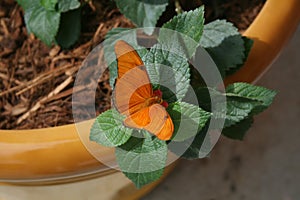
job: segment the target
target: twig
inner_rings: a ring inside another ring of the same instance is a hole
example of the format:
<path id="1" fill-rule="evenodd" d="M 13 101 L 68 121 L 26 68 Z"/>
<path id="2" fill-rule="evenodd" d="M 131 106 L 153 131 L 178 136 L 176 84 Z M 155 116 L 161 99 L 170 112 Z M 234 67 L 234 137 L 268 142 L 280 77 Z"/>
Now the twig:
<path id="1" fill-rule="evenodd" d="M 12 78 L 8 78 L 6 74 L 0 73 L 0 78 L 7 80 L 11 80 L 10 79 L 18 85 L 24 84 L 23 83 L 11 77 Z"/>
<path id="2" fill-rule="evenodd" d="M 1 53 L 0 51 L 0 57 L 2 57 L 12 53 L 13 51 L 13 50 L 5 48 L 4 49 Z"/>
<path id="3" fill-rule="evenodd" d="M 52 59 L 53 64 L 54 63 L 55 63 L 60 60 L 66 59 L 70 59 L 74 57 L 70 55 L 59 55 L 55 57 Z"/>
<path id="4" fill-rule="evenodd" d="M 49 74 L 49 75 L 45 77 L 41 80 L 39 82 L 33 83 L 34 84 L 28 86 L 22 90 L 16 93 L 17 96 L 22 94 L 23 93 L 36 86 L 39 84 L 40 84 L 44 82 L 48 79 L 52 77 L 56 77 L 52 74 Z M 69 76 L 73 75 L 74 73 L 78 71 L 79 67 L 79 65 L 76 65 L 75 67 L 68 70 L 64 72 L 65 71 L 60 71 L 62 72 L 55 76 L 58 76 L 62 74 L 63 73 L 64 73 Z"/>
<path id="5" fill-rule="evenodd" d="M 60 75 L 64 73 L 66 69 L 75 66 L 71 64 L 70 64 L 63 67 L 58 68 L 53 71 L 49 71 L 45 73 L 44 73 L 32 80 L 24 83 L 21 85 L 16 86 L 2 92 L 0 92 L 0 97 L 6 94 L 13 92 L 17 90 L 19 90 L 25 87 L 26 87 L 29 89 L 33 88 L 32 87 L 42 83 L 47 80 L 51 77 L 59 76 Z M 25 89 L 25 91 L 21 91 L 16 94 L 20 94 L 26 91 Z"/>
<path id="6" fill-rule="evenodd" d="M 96 7 L 94 5 L 92 1 L 88 1 L 88 3 L 93 12 L 97 11 L 96 10 Z"/>
<path id="7" fill-rule="evenodd" d="M 20 95 L 25 92 L 42 83 L 50 78 L 51 78 L 52 75 L 47 75 L 49 76 L 42 77 L 42 78 L 37 80 L 36 82 L 32 82 L 32 84 L 25 84 L 27 85 L 26 88 L 25 88 L 15 94 L 18 95 L 16 96 Z"/>
<path id="8" fill-rule="evenodd" d="M 6 34 L 4 35 L 10 35 L 10 34 L 6 25 L 3 19 L 1 19 L 1 24 L 3 28 L 4 33 Z"/>
<path id="9" fill-rule="evenodd" d="M 65 91 L 53 96 L 45 101 L 44 103 L 48 103 L 48 102 L 63 98 L 64 97 L 71 95 L 74 91 L 79 92 L 87 88 L 85 87 L 78 86 L 75 88 L 71 88 Z"/>
<path id="10" fill-rule="evenodd" d="M 104 25 L 102 22 L 98 27 L 93 37 L 92 41 L 95 42 L 97 37 L 101 31 L 104 26 Z"/>
<path id="11" fill-rule="evenodd" d="M 93 42 L 89 41 L 87 42 L 84 44 L 83 44 L 77 48 L 72 51 L 73 54 L 77 56 L 82 55 L 82 50 L 85 49 L 89 49 L 92 43 Z"/>
<path id="12" fill-rule="evenodd" d="M 175 0 L 175 10 L 177 14 L 181 14 L 183 11 L 182 6 L 181 8 L 180 1 L 179 0 Z"/>
<path id="13" fill-rule="evenodd" d="M 19 124 L 23 121 L 28 117 L 30 116 L 30 114 L 38 110 L 44 102 L 45 102 L 50 98 L 57 94 L 70 84 L 73 80 L 72 76 L 70 76 L 62 83 L 58 86 L 51 92 L 45 97 L 44 97 L 40 100 L 28 111 L 19 118 L 18 117 L 17 124 Z"/>
<path id="14" fill-rule="evenodd" d="M 46 101 L 47 99 L 57 94 L 61 91 L 73 81 L 73 79 L 71 75 L 70 77 L 69 77 L 62 83 L 58 86 L 51 92 L 48 94 L 47 98 L 45 98 L 42 102 Z"/>

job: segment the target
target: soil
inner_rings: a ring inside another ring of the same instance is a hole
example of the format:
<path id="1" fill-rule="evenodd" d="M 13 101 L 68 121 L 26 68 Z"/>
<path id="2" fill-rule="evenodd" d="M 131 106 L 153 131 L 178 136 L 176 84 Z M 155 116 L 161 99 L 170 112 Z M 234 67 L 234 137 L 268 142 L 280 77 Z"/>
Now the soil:
<path id="1" fill-rule="evenodd" d="M 50 127 L 73 123 L 72 108 L 72 93 L 75 76 L 83 61 L 92 49 L 104 40 L 105 34 L 111 29 L 117 27 L 133 27 L 133 24 L 122 15 L 111 1 L 99 0 L 92 3 L 84 8 L 83 13 L 83 28 L 80 40 L 69 50 L 64 50 L 57 46 L 48 47 L 32 35 L 28 35 L 26 29 L 23 19 L 23 10 L 12 0 L 2 0 L 0 3 L 0 129 L 28 129 Z M 206 21 L 208 22 L 218 18 L 225 18 L 235 24 L 242 33 L 249 26 L 257 14 L 263 6 L 264 0 L 217 0 L 222 2 L 217 7 L 211 3 L 213 1 L 207 1 L 206 10 Z M 99 80 L 95 101 L 96 112 L 98 114 L 110 108 L 111 89 L 109 85 L 109 76 L 108 73 Z M 161 24 L 171 18 L 174 8 L 173 4 L 169 4 L 167 12 L 161 18 L 158 24 Z M 188 7 L 182 4 L 184 10 L 192 9 L 197 6 L 199 2 L 194 1 L 196 4 Z"/>
<path id="2" fill-rule="evenodd" d="M 266 0 L 202 0 L 202 2 L 206 5 L 206 9 L 205 16 L 206 22 L 209 22 L 219 18 L 220 19 L 226 19 L 231 22 L 238 28 L 240 32 L 244 32 L 252 22 L 255 18 L 263 6 Z"/>

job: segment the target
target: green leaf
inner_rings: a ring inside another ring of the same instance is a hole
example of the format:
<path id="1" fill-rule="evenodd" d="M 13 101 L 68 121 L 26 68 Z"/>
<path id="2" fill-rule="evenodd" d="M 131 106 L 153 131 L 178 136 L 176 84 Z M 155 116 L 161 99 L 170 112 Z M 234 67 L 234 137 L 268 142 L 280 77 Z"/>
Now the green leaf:
<path id="1" fill-rule="evenodd" d="M 28 35 L 32 33 L 32 32 L 29 26 L 29 22 L 32 12 L 34 9 L 29 9 L 25 11 L 24 15 L 24 19 Z"/>
<path id="2" fill-rule="evenodd" d="M 188 92 L 188 94 L 184 99 L 183 101 L 186 102 L 196 105 L 209 112 L 213 111 L 212 110 L 212 98 L 214 103 L 225 103 L 226 97 L 225 95 L 218 91 L 212 88 L 204 87 L 198 87 L 194 88 L 191 88 L 189 89 L 195 91 L 193 92 Z M 195 92 L 196 97 L 196 99 L 195 100 L 194 94 Z"/>
<path id="3" fill-rule="evenodd" d="M 214 102 L 217 103 L 217 108 L 220 104 L 222 109 L 217 110 L 217 112 L 214 112 L 212 117 L 217 120 L 220 119 L 225 120 L 224 129 L 222 133 L 226 136 L 235 139 L 243 139 L 246 132 L 250 127 L 252 123 L 252 117 L 267 108 L 272 102 L 276 94 L 276 92 L 262 87 L 256 86 L 246 83 L 235 83 L 228 86 L 225 94 L 219 92 L 211 88 L 196 88 L 195 91 L 200 106 L 209 111 L 211 111 L 211 98 L 214 98 Z M 220 97 L 224 96 L 226 94 L 226 106 L 224 110 L 224 103 Z M 185 101 L 189 99 L 188 96 L 185 100 Z M 224 127 L 213 127 L 216 128 L 222 128 Z"/>
<path id="4" fill-rule="evenodd" d="M 37 6 L 42 4 L 40 4 L 40 0 L 17 0 L 18 4 L 25 10 L 25 12 L 30 9 L 30 10 L 37 7 Z"/>
<path id="5" fill-rule="evenodd" d="M 248 117 L 253 115 L 254 110 L 262 104 L 255 99 L 251 99 L 228 93 L 222 93 L 212 88 L 201 87 L 203 88 L 196 88 L 195 91 L 197 98 L 197 102 L 200 107 L 210 112 L 213 112 L 213 118 L 217 120 L 217 119 L 221 119 L 225 120 L 224 127 L 228 127 L 241 121 Z M 212 98 L 215 105 L 214 111 L 212 111 Z M 183 100 L 187 101 L 192 98 L 188 98 Z M 224 128 L 222 127 L 213 127 L 216 128 Z"/>
<path id="6" fill-rule="evenodd" d="M 251 39 L 244 36 L 242 38 L 244 41 L 244 45 L 245 49 L 244 54 L 245 54 L 245 58 L 244 63 L 247 59 L 247 57 L 248 57 L 254 43 L 254 40 Z"/>
<path id="7" fill-rule="evenodd" d="M 235 27 L 234 27 L 232 23 L 226 22 L 226 20 L 216 20 L 208 24 L 204 25 L 204 28 L 202 36 L 200 41 L 200 45 L 204 48 L 210 48 L 219 46 L 223 41 L 225 39 L 231 36 L 239 35 L 238 29 Z"/>
<path id="8" fill-rule="evenodd" d="M 182 158 L 189 159 L 195 159 L 207 157 L 211 149 L 211 144 L 210 137 L 208 133 L 209 122 L 207 122 L 204 128 L 200 131 L 199 131 L 195 137 L 179 142 L 172 141 L 168 146 L 171 151 Z"/>
<path id="9" fill-rule="evenodd" d="M 40 39 L 49 46 L 52 42 L 56 40 L 63 48 L 67 48 L 75 43 L 75 42 L 79 36 L 81 23 L 80 18 L 81 17 L 79 11 L 75 11 L 71 13 L 62 15 L 62 19 L 60 21 L 60 12 L 64 12 L 75 9 L 80 7 L 80 1 L 76 0 L 18 0 L 18 2 L 23 8 L 25 12 L 24 19 L 28 33 L 33 33 Z"/>
<path id="10" fill-rule="evenodd" d="M 141 130 L 145 138 L 132 137 L 123 145 L 116 148 L 116 158 L 120 168 L 128 178 L 132 180 L 138 188 L 142 187 L 144 185 L 154 181 L 158 179 L 161 175 L 164 168 L 166 164 L 167 152 L 168 151 L 166 142 L 159 139 L 150 135 L 147 131 Z"/>
<path id="11" fill-rule="evenodd" d="M 243 120 L 248 117 L 253 110 L 257 105 L 257 102 L 252 100 L 248 100 L 240 98 L 228 98 L 226 104 L 226 115 L 218 115 L 218 113 L 214 116 L 217 118 L 221 118 L 225 119 L 225 122 L 224 127 L 228 127 L 233 125 Z M 223 113 L 225 112 L 220 112 Z"/>
<path id="12" fill-rule="evenodd" d="M 244 62 L 246 57 L 245 53 L 246 53 L 244 40 L 240 33 L 238 32 L 237 28 L 234 27 L 232 23 L 227 22 L 224 20 L 216 20 L 204 26 L 203 35 L 200 42 L 202 47 L 206 49 L 216 64 L 222 76 L 225 77 L 225 72 L 240 67 Z"/>
<path id="13" fill-rule="evenodd" d="M 189 89 L 196 89 L 200 87 L 205 87 L 206 85 L 206 84 L 203 78 L 197 68 L 191 65 L 190 66 L 190 84 L 191 88 Z M 216 65 L 212 62 L 211 63 L 212 65 Z M 199 48 L 198 49 L 199 51 Z"/>
<path id="14" fill-rule="evenodd" d="M 155 181 L 159 179 L 163 174 L 164 169 L 161 169 L 159 170 L 154 171 L 150 172 L 138 173 L 133 173 L 123 172 L 125 175 L 127 177 L 134 183 L 137 188 L 139 188 L 143 187 L 143 186 Z"/>
<path id="15" fill-rule="evenodd" d="M 238 97 L 259 102 L 259 103 L 252 112 L 252 115 L 257 114 L 261 112 L 270 106 L 273 101 L 273 100 L 276 95 L 276 91 L 265 88 L 264 87 L 256 86 L 246 83 L 233 83 L 235 84 L 228 85 L 226 89 L 226 96 L 229 97 Z"/>
<path id="16" fill-rule="evenodd" d="M 39 0 L 17 0 L 18 4 L 24 9 L 24 19 L 26 27 L 28 34 L 32 33 L 31 32 L 29 25 L 29 20 L 31 16 L 33 10 L 34 10 L 40 7 L 41 5 Z"/>
<path id="17" fill-rule="evenodd" d="M 115 0 L 118 7 L 123 14 L 135 24 L 139 27 L 147 27 L 144 29 L 145 33 L 146 33 L 150 35 L 153 31 L 159 18 L 161 15 L 165 10 L 169 2 L 169 0 Z"/>
<path id="18" fill-rule="evenodd" d="M 244 63 L 245 57 L 244 50 L 245 52 L 244 42 L 241 36 L 242 35 L 236 35 L 225 38 L 219 46 L 214 47 L 210 48 L 206 48 L 207 51 L 210 55 L 214 61 L 218 68 L 223 78 L 224 76 L 225 78 L 226 71 L 237 68 L 237 67 L 242 65 Z"/>
<path id="19" fill-rule="evenodd" d="M 223 129 L 222 132 L 223 135 L 227 137 L 232 139 L 243 140 L 244 136 L 251 126 L 253 122 L 253 118 L 251 116 L 250 118 L 246 118 L 238 123 L 231 126 Z"/>
<path id="20" fill-rule="evenodd" d="M 233 68 L 226 69 L 226 76 L 231 75 L 237 71 L 243 66 L 246 61 L 251 50 L 254 43 L 255 42 L 251 39 L 243 36 L 242 38 L 244 42 L 244 58 L 242 64 L 238 65 Z"/>
<path id="21" fill-rule="evenodd" d="M 174 134 L 172 140 L 173 141 L 181 141 L 185 140 L 194 136 L 203 128 L 210 117 L 211 115 L 210 113 L 205 111 L 199 107 L 194 105 L 183 102 L 175 102 L 177 103 L 173 103 L 168 106 L 167 110 L 169 114 L 172 119 L 174 126 Z"/>
<path id="22" fill-rule="evenodd" d="M 187 58 L 191 58 L 195 52 L 197 47 L 199 46 L 200 39 L 203 31 L 204 21 L 204 8 L 203 6 L 191 11 L 182 13 L 176 16 L 168 22 L 163 25 L 160 31 L 158 39 L 161 45 L 165 45 L 168 49 L 170 51 L 178 53 L 187 57 Z"/>
<path id="23" fill-rule="evenodd" d="M 50 46 L 54 40 L 56 35 L 58 31 L 60 19 L 60 13 L 55 12 L 46 10 L 44 7 L 38 7 L 33 10 L 31 14 L 30 18 L 28 22 L 30 31 L 32 32 L 47 45 Z"/>
<path id="24" fill-rule="evenodd" d="M 157 84 L 161 86 L 160 90 L 162 91 L 163 95 L 163 99 L 170 103 L 172 102 L 179 101 L 183 99 L 188 89 L 190 80 L 189 65 L 186 58 L 180 56 L 174 53 L 169 51 L 159 44 L 155 44 L 150 50 L 145 57 L 145 62 L 150 79 L 152 84 L 157 85 Z"/>
<path id="25" fill-rule="evenodd" d="M 61 12 L 67 12 L 67 11 L 76 9 L 80 7 L 80 1 L 76 0 L 59 0 L 58 3 L 58 11 Z"/>
<path id="26" fill-rule="evenodd" d="M 182 158 L 189 159 L 189 160 L 194 159 L 209 157 L 208 156 L 212 148 L 211 140 L 210 136 L 207 131 L 207 129 L 202 129 L 196 136 L 194 140 L 190 146 L 187 149 L 182 156 Z"/>
<path id="27" fill-rule="evenodd" d="M 47 10 L 51 11 L 55 11 L 56 4 L 58 3 L 58 0 L 42 0 L 40 1 L 42 6 Z"/>
<path id="28" fill-rule="evenodd" d="M 221 118 L 225 119 L 224 127 L 230 127 L 240 122 L 261 112 L 269 106 L 272 102 L 277 92 L 262 87 L 256 86 L 246 83 L 235 83 L 226 87 L 226 91 L 227 103 L 226 101 L 227 106 L 226 115 L 220 114 L 225 112 L 216 113 L 214 117 Z"/>
<path id="29" fill-rule="evenodd" d="M 222 93 L 212 88 L 201 87 L 203 88 L 195 88 L 195 92 L 197 96 L 199 106 L 210 112 L 213 112 L 213 118 L 217 120 L 217 119 L 221 119 L 225 120 L 224 127 L 228 127 L 239 122 L 249 116 L 253 110 L 260 103 L 254 100 L 236 97 L 231 96 L 229 97 Z M 212 98 L 215 105 L 214 111 L 212 111 Z M 224 128 L 222 127 L 213 127 L 216 128 Z"/>
<path id="30" fill-rule="evenodd" d="M 81 10 L 80 8 L 78 9 L 69 11 L 61 14 L 61 18 L 60 23 L 59 30 L 55 38 L 57 43 L 63 48 L 68 48 L 74 44 L 78 39 L 80 35 L 81 29 Z"/>
<path id="31" fill-rule="evenodd" d="M 133 129 L 127 128 L 123 125 L 123 121 L 124 117 L 121 115 L 115 110 L 111 109 L 99 115 L 96 119 L 91 129 L 90 134 L 90 140 L 94 141 L 104 146 L 113 147 L 121 145 L 127 142 L 131 136 L 132 134 Z"/>

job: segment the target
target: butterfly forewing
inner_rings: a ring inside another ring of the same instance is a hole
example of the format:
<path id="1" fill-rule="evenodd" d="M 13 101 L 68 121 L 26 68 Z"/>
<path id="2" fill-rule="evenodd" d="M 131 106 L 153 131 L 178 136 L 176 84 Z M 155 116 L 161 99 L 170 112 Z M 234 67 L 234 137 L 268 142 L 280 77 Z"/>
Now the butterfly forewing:
<path id="1" fill-rule="evenodd" d="M 140 66 L 134 68 L 130 70 L 119 79 L 117 80 L 114 92 L 114 102 L 115 106 L 120 113 L 127 115 L 134 113 L 140 109 L 145 107 L 146 99 L 152 98 L 153 93 L 149 78 L 144 66 Z"/>
<path id="2" fill-rule="evenodd" d="M 118 78 L 121 78 L 127 72 L 135 67 L 144 65 L 140 57 L 133 47 L 132 48 L 129 44 L 122 40 L 120 40 L 116 42 L 115 47 L 115 52 L 117 57 L 118 67 Z"/>

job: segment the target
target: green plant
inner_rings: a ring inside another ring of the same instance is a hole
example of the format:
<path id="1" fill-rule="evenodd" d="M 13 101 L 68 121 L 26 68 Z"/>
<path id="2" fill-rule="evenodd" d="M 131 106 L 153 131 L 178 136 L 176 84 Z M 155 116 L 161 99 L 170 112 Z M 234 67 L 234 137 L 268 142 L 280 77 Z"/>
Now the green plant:
<path id="1" fill-rule="evenodd" d="M 28 33 L 32 33 L 40 39 L 49 47 L 52 43 L 56 43 L 64 48 L 68 48 L 76 42 L 80 35 L 81 27 L 81 8 L 84 4 L 78 0 L 16 0 L 24 10 L 24 19 Z M 147 33 L 151 34 L 160 16 L 165 10 L 169 0 L 152 1 L 152 0 L 143 1 L 127 0 L 123 1 L 115 0 L 116 3 L 122 13 L 123 13 L 138 26 L 150 28 L 145 29 Z"/>
<path id="2" fill-rule="evenodd" d="M 198 7 L 202 5 L 208 5 L 213 8 L 214 14 L 214 18 L 216 18 L 221 15 L 222 15 L 223 11 L 222 4 L 228 2 L 228 0 L 196 0 L 192 1 L 184 0 L 138 0 L 140 1 L 132 0 L 115 0 L 116 4 L 120 11 L 138 27 L 149 27 L 143 30 L 146 32 L 144 33 L 151 34 L 154 29 L 153 27 L 156 27 L 157 23 L 161 16 L 165 11 L 168 5 L 174 4 L 175 10 L 179 15 L 183 11 L 183 7 Z"/>
<path id="3" fill-rule="evenodd" d="M 28 33 L 32 33 L 49 46 L 53 43 L 56 43 L 64 48 L 68 48 L 76 42 L 80 35 L 81 27 L 81 8 L 83 3 L 78 0 L 16 0 L 24 10 L 24 18 Z M 155 26 L 161 14 L 164 12 L 169 0 L 151 1 L 153 0 L 141 1 L 126 1 L 128 0 L 123 1 L 115 0 L 116 3 L 122 13 L 123 13 L 138 26 L 149 27 L 146 32 L 150 34 Z"/>
<path id="4" fill-rule="evenodd" d="M 208 127 L 211 120 L 224 120 L 224 126 L 213 128 L 222 130 L 224 136 L 234 139 L 242 140 L 253 121 L 253 116 L 268 108 L 276 94 L 274 91 L 244 83 L 235 83 L 226 87 L 224 92 L 219 91 L 217 87 L 211 88 L 207 87 L 199 75 L 193 70 L 188 61 L 196 54 L 196 49 L 200 46 L 206 50 L 215 62 L 223 79 L 240 68 L 246 60 L 253 43 L 250 39 L 241 36 L 237 29 L 230 23 L 224 20 L 216 20 L 204 26 L 204 11 L 203 7 L 187 12 L 182 12 L 179 1 L 175 1 L 178 15 L 163 25 L 157 37 L 158 43 L 148 49 L 139 47 L 138 53 L 145 65 L 154 90 L 162 92 L 162 99 L 167 102 L 166 111 L 170 117 L 174 126 L 173 136 L 166 141 L 158 138 L 143 128 L 135 129 L 124 125 L 125 116 L 120 113 L 114 107 L 98 116 L 90 132 L 90 139 L 102 145 L 110 147 L 116 147 L 116 157 L 121 171 L 139 187 L 156 180 L 162 175 L 166 163 L 168 149 L 182 158 L 192 159 L 201 158 L 209 152 L 209 143 L 204 142 L 207 135 Z M 49 46 L 54 42 L 65 48 L 70 47 L 79 38 L 81 23 L 81 2 L 77 0 L 16 0 L 23 8 L 25 13 L 24 18 L 28 32 L 34 34 Z M 115 0 L 117 6 L 123 14 L 139 27 L 145 27 L 143 31 L 151 36 L 158 20 L 169 4 L 169 0 Z M 118 66 L 116 60 L 110 64 L 110 82 L 113 89 L 115 81 L 118 76 Z M 110 43 L 115 40 L 119 33 L 129 30 L 117 28 L 109 32 L 105 42 Z M 161 68 L 161 64 L 168 65 L 174 80 L 173 92 L 160 83 L 169 83 L 171 78 L 168 71 Z M 221 110 L 213 111 L 211 98 L 220 98 L 226 98 L 226 104 L 222 106 L 223 102 L 219 102 Z M 105 51 L 106 60 L 115 60 L 114 50 L 107 47 Z M 192 89 L 196 92 L 197 102 L 191 101 L 187 92 Z M 178 152 L 170 143 L 187 147 L 184 152 Z M 136 38 L 130 41 L 133 46 L 138 47 Z M 184 36 L 192 38 L 195 43 L 190 43 Z M 170 48 L 176 49 L 177 53 L 165 51 Z M 169 29 L 181 34 L 168 34 Z M 179 129 L 180 125 L 186 126 L 184 130 Z M 202 145 L 206 145 L 205 150 Z"/>
<path id="5" fill-rule="evenodd" d="M 169 0 L 142 0 L 138 1 L 134 0 L 115 0 L 117 6 L 124 15 L 129 19 L 138 27 L 148 27 L 144 30 L 147 34 L 151 34 L 154 29 L 159 18 L 165 10 L 168 4 L 169 4 Z"/>
<path id="6" fill-rule="evenodd" d="M 124 120 L 127 116 L 122 115 L 115 107 L 99 115 L 94 123 L 90 133 L 90 139 L 102 145 L 110 147 L 116 147 L 116 158 L 120 168 L 128 178 L 132 180 L 138 188 L 158 179 L 162 174 L 166 163 L 168 149 L 182 158 L 193 159 L 205 157 L 210 149 L 209 142 L 204 142 L 207 133 L 209 122 L 213 120 L 224 120 L 224 127 L 213 127 L 222 130 L 223 135 L 233 139 L 242 140 L 253 122 L 253 116 L 265 110 L 272 102 L 277 92 L 265 88 L 245 83 L 235 83 L 227 86 L 225 92 L 219 91 L 217 87 L 207 87 L 198 74 L 194 72 L 188 61 L 194 56 L 199 46 L 205 48 L 215 62 L 223 78 L 240 68 L 246 60 L 252 45 L 251 39 L 242 37 L 233 25 L 223 20 L 218 20 L 204 25 L 204 9 L 201 7 L 195 10 L 181 13 L 163 25 L 157 36 L 158 43 L 147 49 L 138 46 L 136 38 L 131 38 L 130 45 L 138 47 L 137 52 L 145 65 L 152 85 L 152 90 L 160 90 L 162 94 L 162 99 L 168 103 L 166 111 L 171 118 L 174 126 L 174 131 L 172 137 L 166 141 L 160 139 L 142 127 L 137 129 L 127 126 Z M 118 75 L 118 62 L 112 62 L 115 58 L 113 49 L 107 45 L 105 52 L 106 59 L 110 65 L 110 83 L 113 88 Z M 125 39 L 119 37 L 118 33 L 125 33 L 128 29 L 114 29 L 107 35 L 106 44 L 110 44 L 117 40 Z M 221 110 L 211 110 L 211 98 L 226 98 L 226 105 L 223 101 L 219 102 Z M 188 92 L 191 88 L 190 84 L 197 95 L 197 103 L 191 101 Z M 179 152 L 169 143 L 187 147 L 184 152 Z M 176 82 L 172 84 L 173 93 L 163 85 L 168 85 L 171 79 Z M 160 64 L 167 65 L 171 73 L 162 68 Z M 181 34 L 168 34 L 168 30 L 172 30 Z M 196 42 L 192 44 L 186 37 L 191 38 Z M 171 48 L 176 49 L 175 53 L 166 50 Z M 207 147 L 208 151 L 203 150 L 203 145 Z M 181 125 L 186 128 L 180 130 Z"/>
<path id="7" fill-rule="evenodd" d="M 74 44 L 80 36 L 81 26 L 81 8 L 86 1 L 72 0 L 17 0 L 24 10 L 24 18 L 28 33 L 32 33 L 49 46 L 54 42 L 64 48 L 68 48 Z M 160 17 L 172 1 L 166 0 L 138 0 L 140 1 L 132 0 L 115 0 L 115 2 L 120 11 L 138 27 L 148 27 L 143 30 L 148 34 L 152 33 Z M 182 12 L 181 3 L 183 3 L 177 0 L 174 2 L 178 13 Z M 215 0 L 213 4 L 218 4 Z M 199 4 L 202 4 L 201 0 Z"/>
<path id="8" fill-rule="evenodd" d="M 80 1 L 76 0 L 17 0 L 24 10 L 24 18 L 26 26 L 28 33 L 32 33 L 40 39 L 49 46 L 54 42 L 58 43 L 61 47 L 67 48 L 74 44 L 78 38 L 80 34 L 81 24 L 81 5 Z"/>

